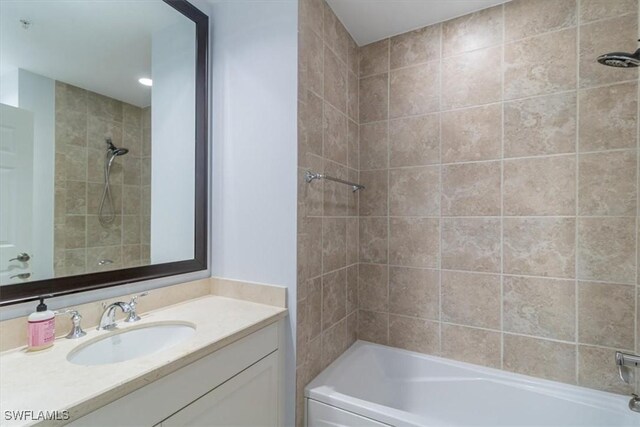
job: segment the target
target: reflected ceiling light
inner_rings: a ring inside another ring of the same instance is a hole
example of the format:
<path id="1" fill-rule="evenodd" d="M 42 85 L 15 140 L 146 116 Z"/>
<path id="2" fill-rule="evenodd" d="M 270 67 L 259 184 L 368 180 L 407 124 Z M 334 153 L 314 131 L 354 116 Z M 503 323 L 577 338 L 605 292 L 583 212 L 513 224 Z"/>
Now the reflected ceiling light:
<path id="1" fill-rule="evenodd" d="M 140 84 L 151 87 L 152 85 L 152 79 L 148 78 L 141 78 L 138 80 Z"/>

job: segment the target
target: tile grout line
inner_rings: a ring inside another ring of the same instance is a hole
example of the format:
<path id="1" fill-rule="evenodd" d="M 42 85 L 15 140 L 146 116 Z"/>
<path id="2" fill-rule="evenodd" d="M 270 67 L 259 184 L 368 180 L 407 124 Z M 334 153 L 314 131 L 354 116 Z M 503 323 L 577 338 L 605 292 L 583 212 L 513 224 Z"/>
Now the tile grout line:
<path id="1" fill-rule="evenodd" d="M 443 335 L 442 312 L 443 289 L 442 278 L 442 245 L 443 247 L 442 230 L 443 223 L 442 214 L 442 161 L 442 116 L 440 111 L 442 108 L 442 86 L 443 54 L 444 34 L 443 25 L 439 24 L 439 47 L 440 51 L 438 81 L 439 100 L 438 117 L 438 160 L 437 164 L 438 170 L 438 221 L 438 244 L 439 248 L 438 253 L 438 324 L 439 342 L 438 346 L 439 354 L 443 355 Z"/>
<path id="2" fill-rule="evenodd" d="M 387 250 L 386 283 L 387 297 L 386 295 L 387 309 L 387 336 L 386 341 L 387 345 L 390 345 L 390 325 L 391 321 L 389 313 L 390 305 L 390 270 L 389 266 L 390 260 L 390 242 L 391 238 L 390 217 L 390 175 L 389 171 L 390 159 L 390 144 L 389 122 L 390 118 L 391 80 L 391 39 L 387 38 L 387 105 L 386 128 L 387 150 L 386 168 L 387 182 L 387 204 L 386 208 L 387 226 Z"/>
<path id="3" fill-rule="evenodd" d="M 575 278 L 574 289 L 574 340 L 575 344 L 574 369 L 574 375 L 575 383 L 579 384 L 579 348 L 578 344 L 579 340 L 579 265 L 579 210 L 580 184 L 579 175 L 580 127 L 580 98 L 579 94 L 580 88 L 580 53 L 581 31 L 581 22 L 580 13 L 582 0 L 577 0 L 576 5 L 576 17 L 577 23 L 575 48 L 576 52 L 576 124 L 575 147 L 575 204 L 574 245 L 575 249 L 574 260 L 574 274 Z"/>
<path id="4" fill-rule="evenodd" d="M 500 241 L 500 295 L 499 299 L 500 309 L 500 368 L 504 370 L 504 343 L 505 339 L 504 334 L 504 190 L 504 166 L 505 144 L 505 104 L 504 100 L 505 94 L 505 76 L 506 72 L 505 67 L 506 33 L 506 19 L 505 6 L 501 4 L 502 26 L 502 39 L 501 62 L 501 152 L 500 171 L 501 175 L 500 182 Z"/>

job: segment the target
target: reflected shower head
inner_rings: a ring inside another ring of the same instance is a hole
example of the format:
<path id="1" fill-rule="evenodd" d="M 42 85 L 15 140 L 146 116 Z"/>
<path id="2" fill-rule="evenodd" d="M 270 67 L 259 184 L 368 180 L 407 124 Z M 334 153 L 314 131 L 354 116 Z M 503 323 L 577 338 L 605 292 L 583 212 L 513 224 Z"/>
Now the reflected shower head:
<path id="1" fill-rule="evenodd" d="M 114 156 L 121 156 L 126 154 L 130 151 L 129 150 L 125 148 L 117 148 L 112 142 L 111 138 L 108 138 L 104 141 L 107 143 L 108 147 L 108 151 Z"/>
<path id="2" fill-rule="evenodd" d="M 608 66 L 620 68 L 634 68 L 640 66 L 640 48 L 635 53 L 617 52 L 608 53 L 601 56 L 597 58 L 597 61 L 602 64 Z"/>

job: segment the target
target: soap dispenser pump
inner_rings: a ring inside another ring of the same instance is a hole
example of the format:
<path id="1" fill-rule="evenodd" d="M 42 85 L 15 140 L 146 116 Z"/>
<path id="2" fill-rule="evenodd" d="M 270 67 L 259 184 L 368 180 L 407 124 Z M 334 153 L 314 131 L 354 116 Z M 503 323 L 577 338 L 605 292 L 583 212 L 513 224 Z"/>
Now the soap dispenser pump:
<path id="1" fill-rule="evenodd" d="M 36 312 L 31 313 L 28 317 L 28 350 L 33 351 L 42 350 L 52 346 L 55 339 L 55 313 L 47 308 L 47 306 L 44 302 L 44 298 L 40 298 L 40 304 L 36 307 Z"/>

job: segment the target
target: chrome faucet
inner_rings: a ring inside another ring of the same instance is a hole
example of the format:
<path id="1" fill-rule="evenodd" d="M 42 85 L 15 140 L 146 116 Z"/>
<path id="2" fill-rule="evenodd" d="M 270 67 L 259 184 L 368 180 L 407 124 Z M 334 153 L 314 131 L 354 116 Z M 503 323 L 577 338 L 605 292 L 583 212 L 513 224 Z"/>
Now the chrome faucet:
<path id="1" fill-rule="evenodd" d="M 115 321 L 115 313 L 117 308 L 119 308 L 125 313 L 131 313 L 131 307 L 128 303 L 122 302 L 115 302 L 106 306 L 101 318 L 98 328 L 98 330 L 110 330 L 115 329 L 117 325 Z"/>
<path id="2" fill-rule="evenodd" d="M 615 355 L 615 359 L 619 375 L 622 381 L 630 385 L 634 379 L 635 375 L 639 375 L 636 369 L 640 367 L 640 356 L 632 354 L 624 353 L 617 351 Z M 640 412 L 640 396 L 637 394 L 639 390 L 635 390 L 629 403 L 629 409 L 635 412 Z"/>
<path id="3" fill-rule="evenodd" d="M 56 315 L 69 315 L 71 319 L 72 324 L 72 328 L 65 338 L 70 339 L 77 339 L 82 337 L 86 335 L 81 326 L 82 315 L 76 310 L 72 309 L 69 309 L 62 312 L 55 312 Z"/>
<path id="4" fill-rule="evenodd" d="M 124 322 L 135 322 L 141 320 L 136 311 L 138 298 L 143 297 L 149 294 L 148 292 L 142 292 L 144 293 L 132 297 L 129 303 L 121 302 L 115 302 L 106 306 L 101 318 L 98 328 L 100 330 L 111 330 L 117 327 L 115 320 L 115 313 L 117 308 L 120 308 L 124 313 L 128 314 Z"/>

